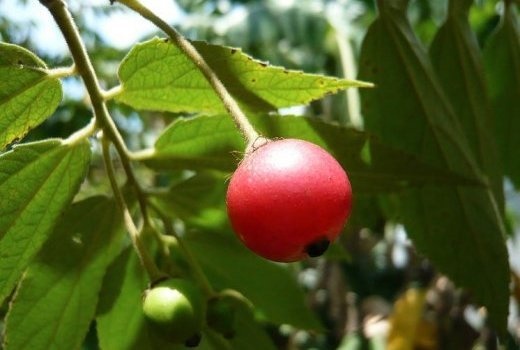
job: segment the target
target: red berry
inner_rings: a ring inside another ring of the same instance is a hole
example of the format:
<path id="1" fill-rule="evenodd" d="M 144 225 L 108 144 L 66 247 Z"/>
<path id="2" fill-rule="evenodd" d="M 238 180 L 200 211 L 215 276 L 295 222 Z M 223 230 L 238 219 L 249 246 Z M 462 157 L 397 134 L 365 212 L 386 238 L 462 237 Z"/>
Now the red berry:
<path id="1" fill-rule="evenodd" d="M 227 210 L 233 229 L 247 247 L 261 256 L 274 261 L 287 262 L 300 260 L 308 256 L 320 256 L 341 231 L 351 210 L 352 198 L 351 188 L 347 175 L 338 162 L 328 153 L 317 145 L 305 141 L 293 139 L 285 139 L 267 143 L 246 156 L 232 176 L 227 193 Z"/>

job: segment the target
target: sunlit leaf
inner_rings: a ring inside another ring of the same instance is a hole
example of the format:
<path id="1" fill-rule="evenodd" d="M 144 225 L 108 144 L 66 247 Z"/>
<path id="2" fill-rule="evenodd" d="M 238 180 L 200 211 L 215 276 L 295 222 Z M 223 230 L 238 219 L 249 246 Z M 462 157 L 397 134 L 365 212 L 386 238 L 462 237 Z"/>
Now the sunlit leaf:
<path id="1" fill-rule="evenodd" d="M 226 111 L 222 103 L 206 79 L 193 62 L 188 59 L 177 47 L 163 39 L 155 38 L 149 41 L 136 45 L 123 60 L 119 69 L 119 77 L 122 83 L 122 89 L 115 99 L 138 109 L 178 112 L 191 112 L 222 113 Z M 232 95 L 245 108 L 257 112 L 274 110 L 281 107 L 306 104 L 313 100 L 349 87 L 371 86 L 365 83 L 312 74 L 306 74 L 300 71 L 290 71 L 280 67 L 275 67 L 256 60 L 246 55 L 239 49 L 208 44 L 203 42 L 193 42 L 195 47 L 215 72 Z"/>
<path id="2" fill-rule="evenodd" d="M 47 239 L 53 227 L 78 190 L 88 168 L 90 157 L 90 149 L 87 141 L 72 144 L 56 140 L 49 140 L 19 146 L 0 156 L 0 214 L 0 282 L 0 300 L 4 300 L 9 294 L 29 262 Z"/>
<path id="3" fill-rule="evenodd" d="M 28 131 L 41 123 L 56 110 L 62 98 L 62 90 L 60 81 L 48 74 L 45 63 L 28 50 L 12 44 L 0 43 L 0 150 L 11 142 L 21 139 Z"/>
<path id="4" fill-rule="evenodd" d="M 103 197 L 91 197 L 71 206 L 58 224 L 54 233 L 44 246 L 33 263 L 28 268 L 12 302 L 6 318 L 6 328 L 4 341 L 5 349 L 74 349 L 79 347 L 88 331 L 89 325 L 95 314 L 98 296 L 106 269 L 120 251 L 124 231 L 122 227 L 122 220 L 115 202 Z"/>

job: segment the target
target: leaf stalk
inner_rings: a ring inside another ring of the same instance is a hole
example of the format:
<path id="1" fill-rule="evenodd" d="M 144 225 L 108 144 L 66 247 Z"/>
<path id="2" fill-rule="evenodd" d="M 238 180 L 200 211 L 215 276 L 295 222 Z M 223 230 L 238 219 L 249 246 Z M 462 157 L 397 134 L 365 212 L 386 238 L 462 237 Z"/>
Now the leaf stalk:
<path id="1" fill-rule="evenodd" d="M 202 56 L 191 43 L 174 28 L 168 24 L 138 0 L 119 0 L 117 1 L 138 13 L 143 17 L 151 22 L 164 32 L 172 41 L 197 67 L 209 83 L 222 102 L 225 108 L 234 121 L 239 130 L 241 131 L 247 143 L 246 150 L 252 150 L 258 147 L 266 141 L 254 128 L 236 101 L 231 95 L 212 68 L 207 63 Z"/>

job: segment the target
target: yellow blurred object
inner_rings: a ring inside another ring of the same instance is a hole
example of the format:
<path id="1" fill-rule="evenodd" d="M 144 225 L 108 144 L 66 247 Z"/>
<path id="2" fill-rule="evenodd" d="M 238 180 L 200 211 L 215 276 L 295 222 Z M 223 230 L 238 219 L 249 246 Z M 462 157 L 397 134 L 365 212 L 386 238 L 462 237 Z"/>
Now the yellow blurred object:
<path id="1" fill-rule="evenodd" d="M 388 337 L 388 350 L 413 350 L 418 335 L 423 334 L 418 330 L 423 317 L 426 293 L 424 289 L 410 288 L 395 302 L 393 312 L 390 317 L 390 329 Z"/>
<path id="2" fill-rule="evenodd" d="M 436 323 L 430 320 L 421 319 L 416 330 L 414 345 L 414 350 L 434 350 L 438 349 L 438 331 Z"/>

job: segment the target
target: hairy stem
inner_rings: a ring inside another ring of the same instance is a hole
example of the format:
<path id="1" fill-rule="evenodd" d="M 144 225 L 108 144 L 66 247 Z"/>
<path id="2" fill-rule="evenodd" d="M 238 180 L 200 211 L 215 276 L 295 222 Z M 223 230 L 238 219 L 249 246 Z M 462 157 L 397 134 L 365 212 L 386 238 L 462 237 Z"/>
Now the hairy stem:
<path id="1" fill-rule="evenodd" d="M 140 237 L 138 229 L 134 223 L 122 194 L 118 186 L 109 150 L 110 142 L 104 137 L 102 137 L 102 144 L 103 158 L 111 186 L 114 193 L 115 199 L 123 214 L 125 225 L 130 236 L 133 246 L 139 257 L 140 261 L 150 278 L 151 284 L 165 277 L 165 274 L 160 271 L 150 256 Z"/>
<path id="2" fill-rule="evenodd" d="M 49 77 L 58 79 L 67 77 L 72 76 L 77 73 L 75 64 L 69 67 L 61 67 L 50 69 L 47 70 L 47 75 L 48 73 Z"/>
<path id="3" fill-rule="evenodd" d="M 117 0 L 121 3 L 138 13 L 143 17 L 147 19 L 167 34 L 175 45 L 195 64 L 207 80 L 221 100 L 224 106 L 247 141 L 247 149 L 254 148 L 256 143 L 263 143 L 262 139 L 247 118 L 235 100 L 209 65 L 191 43 L 163 20 L 140 2 L 139 0 Z"/>
<path id="4" fill-rule="evenodd" d="M 113 143 L 119 155 L 128 180 L 135 192 L 145 221 L 148 220 L 145 198 L 133 172 L 128 154 L 129 153 L 122 137 L 109 114 L 104 100 L 103 91 L 100 86 L 94 69 L 74 21 L 64 1 L 62 0 L 40 0 L 40 2 L 48 8 L 55 21 L 58 25 L 66 41 L 74 61 L 76 70 L 82 78 L 90 98 L 97 124 L 104 132 L 105 136 L 109 138 Z"/>
<path id="5" fill-rule="evenodd" d="M 225 289 L 221 291 L 220 290 L 219 295 L 223 297 L 227 297 L 235 300 L 241 303 L 251 310 L 254 310 L 254 306 L 250 300 L 248 299 L 242 294 L 236 290 L 232 289 Z"/>
<path id="6" fill-rule="evenodd" d="M 170 220 L 163 215 L 160 211 L 157 211 L 163 223 L 166 234 L 174 237 L 183 253 L 194 275 L 193 277 L 195 278 L 204 292 L 209 298 L 215 295 L 215 293 L 211 285 L 204 272 L 195 258 L 192 253 L 190 249 L 185 243 L 179 235 L 175 231 L 172 225 Z"/>
<path id="7" fill-rule="evenodd" d="M 121 135 L 109 114 L 108 110 L 104 101 L 103 91 L 100 86 L 98 79 L 78 30 L 64 0 L 39 0 L 45 6 L 46 6 L 60 29 L 70 50 L 74 63 L 75 70 L 81 77 L 89 95 L 93 110 L 96 124 L 102 129 L 104 134 L 114 145 L 118 153 L 129 183 L 135 191 L 145 223 L 148 219 L 146 203 L 146 198 L 139 184 L 136 179 L 131 166 L 127 148 Z M 119 190 L 116 183 L 111 181 L 113 188 L 115 196 L 118 197 Z M 135 228 L 128 213 L 123 210 L 126 222 L 129 218 Z M 121 195 L 120 200 L 124 201 Z M 107 167 L 107 170 L 112 169 Z"/>
<path id="8" fill-rule="evenodd" d="M 64 143 L 70 144 L 74 144 L 91 136 L 95 133 L 96 129 L 96 125 L 95 118 L 92 118 L 89 123 L 82 128 L 72 134 L 66 139 L 65 138 Z"/>

